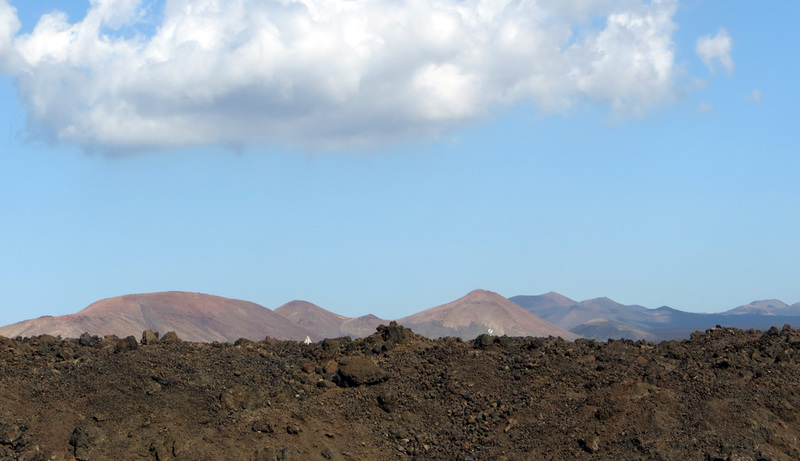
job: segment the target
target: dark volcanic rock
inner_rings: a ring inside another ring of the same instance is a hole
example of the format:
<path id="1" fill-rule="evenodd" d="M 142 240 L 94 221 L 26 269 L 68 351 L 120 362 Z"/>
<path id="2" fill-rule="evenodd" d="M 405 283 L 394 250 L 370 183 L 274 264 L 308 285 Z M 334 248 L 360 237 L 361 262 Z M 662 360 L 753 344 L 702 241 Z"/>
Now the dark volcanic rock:
<path id="1" fill-rule="evenodd" d="M 75 458 L 79 461 L 86 461 L 91 459 L 90 454 L 100 436 L 98 429 L 84 422 L 75 427 L 69 438 L 69 442 L 73 449 Z"/>
<path id="2" fill-rule="evenodd" d="M 169 344 L 182 341 L 181 340 L 175 331 L 169 331 L 162 337 L 160 341 L 164 343 Z"/>
<path id="3" fill-rule="evenodd" d="M 148 329 L 143 332 L 141 342 L 142 345 L 148 345 L 155 344 L 159 342 L 159 333 Z"/>
<path id="4" fill-rule="evenodd" d="M 344 387 L 354 387 L 364 385 L 378 384 L 386 379 L 386 372 L 367 358 L 361 357 L 353 357 L 340 360 L 338 370 L 337 383 Z"/>
<path id="5" fill-rule="evenodd" d="M 95 346 L 99 342 L 100 338 L 95 335 L 91 335 L 88 333 L 81 333 L 79 340 L 79 345 L 84 346 L 90 347 Z"/>
<path id="6" fill-rule="evenodd" d="M 453 337 L 433 341 L 389 325 L 370 337 L 354 340 L 342 338 L 308 345 L 271 339 L 225 343 L 160 342 L 115 353 L 118 342 L 131 343 L 112 336 L 90 341 L 45 337 L 0 339 L 0 459 L 18 459 L 284 460 L 507 460 L 800 460 L 800 332 L 788 327 L 765 332 L 718 327 L 693 334 L 691 340 L 654 343 L 628 340 L 600 341 L 582 339 L 490 337 L 465 342 Z"/>
<path id="7" fill-rule="evenodd" d="M 400 343 L 408 336 L 407 333 L 409 330 L 399 325 L 396 321 L 392 321 L 388 326 L 383 325 L 379 326 L 377 330 L 380 335 L 385 342 L 394 345 Z"/>
<path id="8" fill-rule="evenodd" d="M 253 422 L 252 427 L 252 431 L 262 433 L 274 433 L 274 428 L 272 424 L 268 420 L 264 419 L 260 419 Z"/>
<path id="9" fill-rule="evenodd" d="M 19 439 L 22 434 L 22 431 L 18 425 L 12 422 L 0 422 L 0 444 L 6 445 L 10 445 Z"/>
<path id="10" fill-rule="evenodd" d="M 116 352 L 125 352 L 137 349 L 138 347 L 138 343 L 134 336 L 127 336 L 127 337 L 117 342 L 115 349 Z"/>

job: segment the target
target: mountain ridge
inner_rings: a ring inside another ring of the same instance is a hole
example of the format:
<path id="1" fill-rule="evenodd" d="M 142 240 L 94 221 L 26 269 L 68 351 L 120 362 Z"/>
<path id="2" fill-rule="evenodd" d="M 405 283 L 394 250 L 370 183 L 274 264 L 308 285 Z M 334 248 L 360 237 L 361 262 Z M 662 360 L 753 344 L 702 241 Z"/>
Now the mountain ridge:
<path id="1" fill-rule="evenodd" d="M 296 300 L 285 304 L 275 310 L 275 313 L 325 338 L 335 338 L 344 336 L 359 337 L 367 336 L 373 333 L 378 326 L 389 322 L 371 314 L 353 318 L 334 313 L 312 303 L 305 301 Z"/>
<path id="2" fill-rule="evenodd" d="M 294 339 L 301 340 L 308 336 L 318 339 L 317 335 L 289 321 L 265 307 L 252 302 L 199 293 L 176 291 L 153 293 L 132 294 L 102 299 L 73 314 L 45 317 L 15 323 L 0 328 L 0 335 L 10 337 L 49 334 L 54 336 L 77 337 L 84 332 L 99 335 L 112 335 L 123 336 L 140 334 L 144 329 L 162 332 L 173 331 L 186 340 L 204 342 L 232 342 L 240 338 L 260 340 L 267 336 L 279 339 Z"/>
<path id="3" fill-rule="evenodd" d="M 538 295 L 522 295 L 506 298 L 492 291 L 477 289 L 456 300 L 397 319 L 398 323 L 432 339 L 450 335 L 470 340 L 482 334 L 518 336 L 559 336 L 570 341 L 582 336 L 601 340 L 613 337 L 658 341 L 687 338 L 692 332 L 720 325 L 746 329 L 764 329 L 800 321 L 800 303 L 789 305 L 775 299 L 755 301 L 721 313 L 705 314 L 685 312 L 667 306 L 651 309 L 638 305 L 623 305 L 607 297 L 576 301 L 553 291 Z M 13 337 L 45 334 L 75 338 L 84 332 L 100 335 L 136 335 L 147 329 L 161 332 L 174 331 L 187 341 L 210 342 L 232 342 L 240 338 L 260 340 L 268 336 L 276 339 L 315 340 L 345 336 L 354 338 L 368 336 L 380 325 L 390 322 L 371 314 L 355 317 L 347 317 L 324 309 L 308 301 L 296 300 L 288 302 L 273 311 L 255 303 L 199 293 L 169 291 L 153 293 L 129 294 L 100 300 L 75 313 L 59 316 L 44 316 L 0 327 L 0 336 Z"/>
<path id="4" fill-rule="evenodd" d="M 425 336 L 457 336 L 463 339 L 471 339 L 480 334 L 491 332 L 497 335 L 522 336 L 559 336 L 567 340 L 577 339 L 577 335 L 557 326 L 522 308 L 508 299 L 494 292 L 479 289 L 472 291 L 465 296 L 454 301 L 430 308 L 397 320 L 398 324 L 405 326 Z"/>
<path id="5" fill-rule="evenodd" d="M 570 305 L 555 305 L 547 302 L 543 295 L 536 296 L 516 296 L 508 298 L 527 310 L 556 325 L 590 338 L 603 339 L 618 337 L 625 339 L 646 339 L 656 341 L 676 339 L 687 339 L 692 332 L 705 330 L 718 325 L 747 329 L 751 328 L 764 329 L 800 321 L 800 303 L 790 306 L 777 300 L 754 301 L 746 305 L 720 313 L 695 313 L 682 311 L 667 306 L 651 309 L 638 305 L 624 305 L 616 302 L 607 297 L 602 297 L 576 302 Z M 614 336 L 605 337 L 606 333 Z M 553 297 L 550 293 L 548 299 Z"/>

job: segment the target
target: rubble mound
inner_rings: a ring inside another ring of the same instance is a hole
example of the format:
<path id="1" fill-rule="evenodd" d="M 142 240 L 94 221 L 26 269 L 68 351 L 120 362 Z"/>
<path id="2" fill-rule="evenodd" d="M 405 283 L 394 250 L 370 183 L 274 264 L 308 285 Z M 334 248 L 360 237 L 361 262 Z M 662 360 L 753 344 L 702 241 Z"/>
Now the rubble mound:
<path id="1" fill-rule="evenodd" d="M 241 339 L 232 344 L 183 342 L 175 333 L 144 332 L 142 338 L 83 335 L 75 340 L 45 336 L 0 339 L 0 459 L 37 460 L 148 459 L 155 460 L 430 460 L 800 460 L 800 354 L 800 332 L 789 327 L 762 331 L 717 328 L 693 334 L 690 340 L 658 343 L 624 340 L 606 342 L 483 335 L 468 343 L 457 338 L 427 339 L 394 323 L 363 339 L 335 338 L 309 344 L 291 341 Z"/>

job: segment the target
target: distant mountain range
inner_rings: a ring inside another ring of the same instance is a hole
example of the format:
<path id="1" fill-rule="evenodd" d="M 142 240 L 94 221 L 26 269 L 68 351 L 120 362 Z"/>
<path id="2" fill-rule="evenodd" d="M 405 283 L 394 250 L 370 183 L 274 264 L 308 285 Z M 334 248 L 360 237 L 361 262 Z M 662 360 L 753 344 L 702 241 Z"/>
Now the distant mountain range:
<path id="1" fill-rule="evenodd" d="M 549 322 L 587 338 L 602 340 L 612 338 L 657 341 L 688 338 L 692 332 L 711 328 L 717 325 L 747 329 L 756 329 L 765 330 L 773 327 L 800 321 L 800 302 L 790 306 L 778 300 L 755 301 L 721 313 L 711 314 L 690 313 L 664 306 L 656 309 L 649 309 L 639 305 L 623 305 L 605 297 L 577 302 L 557 293 L 551 292 L 542 295 L 530 296 L 514 296 L 509 299 L 534 314 Z"/>
<path id="2" fill-rule="evenodd" d="M 800 303 L 789 305 L 777 300 L 754 301 L 719 314 L 688 313 L 667 307 L 650 309 L 637 305 L 623 305 L 607 298 L 576 301 L 554 292 L 531 296 L 504 297 L 491 291 L 475 290 L 460 299 L 396 320 L 421 335 L 433 338 L 448 336 L 470 340 L 481 334 L 540 337 L 557 336 L 569 341 L 582 337 L 600 340 L 621 339 L 656 341 L 688 338 L 692 332 L 720 325 L 745 329 L 766 329 L 800 320 Z M 321 339 L 345 336 L 362 337 L 373 333 L 379 325 L 390 322 L 372 315 L 351 318 L 331 312 L 307 301 L 292 301 L 274 310 L 254 303 L 204 294 L 172 291 L 168 292 L 127 295 L 101 300 L 74 314 L 42 317 L 0 327 L 0 336 L 13 337 L 47 334 L 65 337 L 76 337 L 85 332 L 96 335 L 139 335 L 147 329 L 164 333 L 174 330 L 183 340 L 203 342 L 233 342 L 240 338 L 259 340 L 269 337 L 287 340 Z"/>

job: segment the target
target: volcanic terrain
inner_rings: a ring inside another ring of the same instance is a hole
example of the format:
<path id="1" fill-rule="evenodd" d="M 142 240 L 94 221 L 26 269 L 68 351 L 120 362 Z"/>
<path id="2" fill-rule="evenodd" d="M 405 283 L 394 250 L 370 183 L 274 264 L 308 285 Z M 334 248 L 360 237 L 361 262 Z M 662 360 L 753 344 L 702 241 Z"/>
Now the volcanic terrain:
<path id="1" fill-rule="evenodd" d="M 456 338 L 430 340 L 395 324 L 380 327 L 374 335 L 355 340 L 346 337 L 309 344 L 271 339 L 212 344 L 183 342 L 172 332 L 161 337 L 147 330 L 138 338 L 83 335 L 76 340 L 51 337 L 0 338 L 0 460 L 252 460 L 256 461 L 319 460 L 490 461 L 517 460 L 800 460 L 800 332 L 788 327 L 765 332 L 715 328 L 684 341 L 648 342 L 575 340 L 481 335 L 469 343 Z"/>

